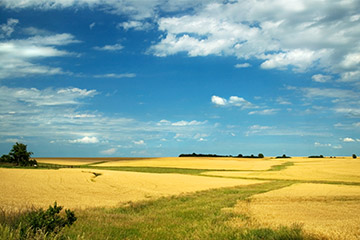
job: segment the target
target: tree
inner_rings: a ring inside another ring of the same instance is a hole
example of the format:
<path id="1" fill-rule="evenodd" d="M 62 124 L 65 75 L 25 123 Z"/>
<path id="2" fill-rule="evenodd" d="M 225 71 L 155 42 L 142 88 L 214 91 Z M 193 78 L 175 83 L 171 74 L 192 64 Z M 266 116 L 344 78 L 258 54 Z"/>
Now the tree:
<path id="1" fill-rule="evenodd" d="M 355 153 L 354 155 L 353 153 L 352 158 L 356 159 L 357 157 Z"/>
<path id="2" fill-rule="evenodd" d="M 6 162 L 14 163 L 15 165 L 26 166 L 33 166 L 37 164 L 37 161 L 35 160 L 31 160 L 30 158 L 33 153 L 27 151 L 27 145 L 20 143 L 16 142 L 15 146 L 14 144 L 8 155 L 4 155 L 1 157 L 1 161 Z"/>
<path id="3" fill-rule="evenodd" d="M 258 156 L 258 158 L 264 158 L 264 155 L 261 153 L 259 153 Z"/>

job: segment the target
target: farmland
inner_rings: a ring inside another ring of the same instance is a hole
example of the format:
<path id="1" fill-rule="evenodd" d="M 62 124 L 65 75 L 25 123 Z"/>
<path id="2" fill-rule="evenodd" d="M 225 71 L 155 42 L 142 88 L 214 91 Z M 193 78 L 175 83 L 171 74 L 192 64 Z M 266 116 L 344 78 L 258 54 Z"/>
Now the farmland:
<path id="1" fill-rule="evenodd" d="M 62 159 L 48 158 L 38 159 L 39 169 L 7 168 L 0 168 L 0 186 L 3 192 L 0 196 L 0 205 L 5 212 L 17 211 L 31 206 L 38 207 L 45 207 L 56 201 L 67 208 L 75 209 L 79 219 L 72 227 L 64 230 L 63 234 L 72 239 L 77 239 L 81 236 L 86 239 L 210 239 L 262 239 L 262 236 L 276 239 L 287 235 L 289 239 L 358 239 L 360 232 L 358 225 L 358 217 L 360 213 L 360 160 L 347 157 L 327 158 L 299 158 L 280 159 L 270 158 L 256 159 L 234 158 L 145 158 L 141 159 L 121 158 L 80 158 Z M 48 167 L 54 165 L 54 169 L 41 168 L 41 165 Z"/>

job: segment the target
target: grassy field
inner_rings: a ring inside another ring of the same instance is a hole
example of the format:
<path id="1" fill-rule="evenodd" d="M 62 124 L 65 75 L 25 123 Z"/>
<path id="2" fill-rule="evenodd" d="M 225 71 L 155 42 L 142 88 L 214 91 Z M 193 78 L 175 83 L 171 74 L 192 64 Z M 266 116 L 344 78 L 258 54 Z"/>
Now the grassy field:
<path id="1" fill-rule="evenodd" d="M 82 159 L 39 159 L 39 166 L 56 166 L 59 170 L 43 169 L 16 169 L 0 168 L 0 186 L 3 192 L 0 196 L 0 207 L 9 215 L 25 206 L 45 207 L 56 200 L 59 204 L 75 209 L 78 219 L 72 227 L 64 230 L 61 234 L 70 239 L 359 239 L 360 233 L 358 222 L 360 203 L 360 161 L 356 159 L 339 157 L 335 158 L 244 159 L 238 158 L 161 158 L 139 159 L 122 158 Z M 11 239 L 2 228 L 7 227 L 4 222 L 0 227 L 0 237 L 3 232 L 3 239 Z"/>

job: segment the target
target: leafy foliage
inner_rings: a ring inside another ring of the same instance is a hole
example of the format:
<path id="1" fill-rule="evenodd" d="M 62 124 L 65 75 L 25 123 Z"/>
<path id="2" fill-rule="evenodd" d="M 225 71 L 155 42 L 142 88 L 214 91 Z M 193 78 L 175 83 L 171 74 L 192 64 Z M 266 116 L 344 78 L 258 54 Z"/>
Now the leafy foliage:
<path id="1" fill-rule="evenodd" d="M 355 153 L 354 155 L 353 153 L 352 158 L 356 159 L 357 157 Z"/>
<path id="2" fill-rule="evenodd" d="M 64 217 L 60 216 L 60 212 L 63 207 L 61 206 L 57 206 L 57 203 L 55 201 L 54 206 L 49 206 L 49 208 L 45 211 L 42 209 L 35 211 L 30 212 L 21 217 L 19 220 L 20 236 L 23 238 L 31 233 L 36 234 L 39 230 L 46 234 L 49 233 L 54 233 L 58 234 L 63 227 L 72 225 L 76 220 L 75 214 L 70 210 L 66 209 L 65 212 L 66 216 Z"/>
<path id="3" fill-rule="evenodd" d="M 37 165 L 37 161 L 33 159 L 32 161 L 30 158 L 33 153 L 27 151 L 27 145 L 20 143 L 16 142 L 15 146 L 14 144 L 8 155 L 3 155 L 0 159 L 1 163 L 2 162 L 12 163 L 19 166 L 32 166 Z"/>

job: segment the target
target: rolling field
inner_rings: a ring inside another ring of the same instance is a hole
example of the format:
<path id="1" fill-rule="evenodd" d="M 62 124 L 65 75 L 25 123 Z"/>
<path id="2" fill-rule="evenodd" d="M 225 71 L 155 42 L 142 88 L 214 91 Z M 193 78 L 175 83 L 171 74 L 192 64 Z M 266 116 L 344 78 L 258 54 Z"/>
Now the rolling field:
<path id="1" fill-rule="evenodd" d="M 178 168 L 203 169 L 211 169 L 234 170 L 267 170 L 271 168 L 271 166 L 278 164 L 282 160 L 260 159 L 229 158 L 207 158 L 182 157 L 180 158 L 176 157 L 168 158 L 157 158 L 134 160 L 120 160 L 108 161 L 95 165 L 101 167 L 155 167 Z"/>
<path id="2" fill-rule="evenodd" d="M 72 229 L 68 229 L 64 232 L 72 239 L 78 239 L 81 232 L 86 238 L 100 239 L 249 239 L 360 239 L 359 217 L 360 211 L 360 160 L 346 157 L 328 158 L 302 158 L 276 159 L 272 158 L 256 159 L 228 158 L 188 158 L 160 158 L 138 159 L 123 158 L 81 159 L 40 159 L 39 163 L 65 165 L 58 170 L 42 169 L 10 169 L 0 168 L 0 185 L 3 194 L 0 195 L 0 206 L 4 209 L 20 209 L 28 206 L 45 207 L 55 201 L 68 208 L 77 209 L 79 219 Z"/>
<path id="3" fill-rule="evenodd" d="M 285 225 L 290 226 L 294 224 L 303 224 L 303 230 L 331 239 L 347 239 L 352 240 L 359 239 L 360 235 L 359 217 L 360 215 L 360 186 L 352 186 L 321 184 L 294 184 L 294 185 L 280 189 L 265 193 L 256 195 L 251 198 L 251 202 L 248 206 L 251 215 L 263 225 L 274 227 L 281 225 Z M 241 203 L 237 208 L 242 208 Z"/>
<path id="4" fill-rule="evenodd" d="M 359 172 L 360 166 L 360 161 L 349 157 L 340 157 L 336 158 L 292 158 L 287 160 L 287 162 L 291 162 L 293 166 L 289 166 L 279 171 L 268 171 L 264 172 L 260 171 L 238 171 L 240 172 L 232 171 L 227 172 L 225 171 L 214 171 L 204 172 L 205 175 L 220 176 L 229 177 L 252 178 L 286 180 L 313 181 L 333 181 L 353 183 L 360 183 L 360 176 Z"/>
<path id="5" fill-rule="evenodd" d="M 16 208 L 20 209 L 27 206 L 46 207 L 56 201 L 68 208 L 110 207 L 116 207 L 131 201 L 137 201 L 158 198 L 164 196 L 176 195 L 215 188 L 254 184 L 263 182 L 265 181 L 236 179 L 216 178 L 176 174 L 162 174 L 131 172 L 113 171 L 93 169 L 70 169 L 48 170 L 24 169 L 0 169 L 0 174 L 1 178 L 0 185 L 2 192 L 0 196 L 0 206 L 7 208 Z"/>

